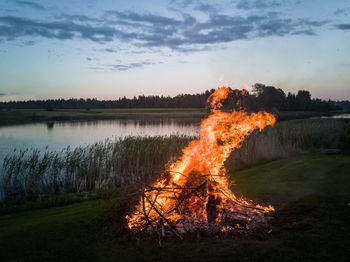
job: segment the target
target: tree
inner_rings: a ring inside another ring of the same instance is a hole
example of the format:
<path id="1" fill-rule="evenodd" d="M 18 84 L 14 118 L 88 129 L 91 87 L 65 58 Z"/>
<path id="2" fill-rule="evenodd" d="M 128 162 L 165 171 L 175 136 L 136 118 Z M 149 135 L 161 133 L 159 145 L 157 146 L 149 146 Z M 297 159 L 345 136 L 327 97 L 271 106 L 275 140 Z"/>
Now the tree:
<path id="1" fill-rule="evenodd" d="M 292 111 L 296 110 L 297 106 L 296 101 L 296 95 L 289 92 L 288 93 L 286 100 L 286 109 L 290 111 Z"/>
<path id="2" fill-rule="evenodd" d="M 302 111 L 306 111 L 310 109 L 311 109 L 311 95 L 309 91 L 305 90 L 299 90 L 296 96 L 296 99 L 297 109 Z"/>
<path id="3" fill-rule="evenodd" d="M 54 109 L 52 105 L 53 104 L 47 104 L 45 110 L 48 111 L 53 111 Z"/>
<path id="4" fill-rule="evenodd" d="M 275 87 L 271 86 L 266 86 L 262 84 L 258 83 L 253 86 L 253 91 L 251 92 L 257 96 L 257 101 L 258 103 L 260 108 L 267 110 L 271 110 L 275 108 L 279 110 L 283 110 L 285 107 L 286 96 L 283 90 L 279 88 L 277 90 Z"/>

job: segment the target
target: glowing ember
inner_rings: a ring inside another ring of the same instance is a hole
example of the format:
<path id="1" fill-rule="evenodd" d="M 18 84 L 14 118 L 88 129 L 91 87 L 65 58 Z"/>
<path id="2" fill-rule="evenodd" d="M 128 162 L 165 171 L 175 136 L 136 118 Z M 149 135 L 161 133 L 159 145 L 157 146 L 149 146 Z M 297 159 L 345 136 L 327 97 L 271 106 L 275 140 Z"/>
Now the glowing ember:
<path id="1" fill-rule="evenodd" d="M 128 227 L 137 231 L 156 232 L 163 235 L 167 232 L 179 236 L 183 233 L 204 230 L 212 232 L 227 231 L 247 229 L 258 224 L 266 224 L 267 220 L 264 216 L 275 209 L 271 206 L 265 207 L 256 205 L 245 199 L 237 198 L 229 188 L 229 180 L 225 173 L 224 163 L 234 149 L 239 148 L 246 136 L 256 129 L 262 130 L 265 126 L 275 124 L 275 119 L 273 115 L 263 112 L 248 114 L 243 111 L 235 111 L 231 113 L 218 111 L 222 106 L 222 100 L 227 98 L 232 90 L 226 87 L 219 87 L 208 99 L 212 109 L 212 114 L 201 122 L 200 139 L 192 141 L 183 151 L 182 157 L 170 166 L 164 174 L 153 185 L 145 187 L 139 203 L 132 214 L 127 216 Z"/>

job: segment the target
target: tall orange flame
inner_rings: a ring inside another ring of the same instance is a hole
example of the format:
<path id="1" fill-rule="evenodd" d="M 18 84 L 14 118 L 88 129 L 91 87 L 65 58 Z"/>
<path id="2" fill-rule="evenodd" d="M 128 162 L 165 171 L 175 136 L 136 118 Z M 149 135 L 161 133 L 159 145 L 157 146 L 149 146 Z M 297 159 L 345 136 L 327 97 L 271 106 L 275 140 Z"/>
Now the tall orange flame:
<path id="1" fill-rule="evenodd" d="M 227 98 L 230 93 L 230 89 L 227 87 L 224 86 L 220 87 L 213 93 L 209 96 L 208 101 L 213 109 L 219 109 L 223 106 L 221 102 L 225 99 Z"/>
<path id="2" fill-rule="evenodd" d="M 160 179 L 144 190 L 143 195 L 133 214 L 126 216 L 129 228 L 135 228 L 167 226 L 176 226 L 175 230 L 182 232 L 192 231 L 200 227 L 207 227 L 212 224 L 222 231 L 228 228 L 235 229 L 234 225 L 222 223 L 224 220 L 231 217 L 231 221 L 237 220 L 237 215 L 247 221 L 247 227 L 252 218 L 274 210 L 273 206 L 265 207 L 254 205 L 249 201 L 244 199 L 238 199 L 229 188 L 229 182 L 224 165 L 225 161 L 233 150 L 240 147 L 246 136 L 256 129 L 262 130 L 265 126 L 275 124 L 275 117 L 269 113 L 261 112 L 249 114 L 243 111 L 223 112 L 218 110 L 222 105 L 222 100 L 227 98 L 232 89 L 225 87 L 219 87 L 208 99 L 212 108 L 212 114 L 201 122 L 200 139 L 191 141 L 187 147 L 183 149 L 183 154 L 180 159 L 171 165 Z"/>

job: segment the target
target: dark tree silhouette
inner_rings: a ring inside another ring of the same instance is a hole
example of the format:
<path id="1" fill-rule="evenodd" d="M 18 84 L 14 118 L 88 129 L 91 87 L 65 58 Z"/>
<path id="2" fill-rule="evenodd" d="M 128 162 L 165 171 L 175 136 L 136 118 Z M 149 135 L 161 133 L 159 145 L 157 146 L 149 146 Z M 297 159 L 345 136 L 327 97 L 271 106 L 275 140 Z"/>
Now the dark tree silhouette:
<path id="1" fill-rule="evenodd" d="M 271 86 L 266 86 L 262 84 L 258 83 L 253 86 L 253 88 L 252 93 L 256 95 L 258 103 L 258 107 L 262 109 L 269 111 L 273 109 L 276 109 L 281 110 L 286 109 L 285 106 L 286 96 L 283 90 L 279 88 L 277 90 L 275 87 Z"/>
<path id="2" fill-rule="evenodd" d="M 48 111 L 63 109 L 84 109 L 89 110 L 95 108 L 192 108 L 205 108 L 207 98 L 216 90 L 212 89 L 199 94 L 180 94 L 174 97 L 164 96 L 149 96 L 141 95 L 137 97 L 129 98 L 124 97 L 113 100 L 97 100 L 96 98 L 90 99 L 76 99 L 74 98 L 68 99 L 30 100 L 26 101 L 20 101 L 0 102 L 0 110 L 23 109 L 45 109 Z M 274 111 L 320 111 L 324 112 L 337 109 L 341 109 L 341 105 L 350 107 L 350 102 L 346 101 L 338 102 L 327 101 L 319 99 L 311 99 L 311 95 L 309 91 L 303 90 L 299 90 L 296 95 L 289 92 L 287 96 L 282 89 L 258 83 L 253 86 L 251 94 L 245 91 L 234 89 L 231 95 L 224 104 L 224 108 L 237 110 L 244 109 L 250 112 L 261 110 Z"/>
<path id="3" fill-rule="evenodd" d="M 296 96 L 296 101 L 297 107 L 299 110 L 306 111 L 310 109 L 311 109 L 311 95 L 309 91 L 303 90 L 299 90 Z"/>

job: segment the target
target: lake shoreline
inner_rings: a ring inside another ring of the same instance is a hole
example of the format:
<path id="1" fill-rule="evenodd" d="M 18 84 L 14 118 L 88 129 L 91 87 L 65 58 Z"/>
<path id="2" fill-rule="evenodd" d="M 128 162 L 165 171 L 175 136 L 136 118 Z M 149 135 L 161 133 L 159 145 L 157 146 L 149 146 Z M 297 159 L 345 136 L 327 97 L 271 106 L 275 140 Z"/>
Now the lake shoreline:
<path id="1" fill-rule="evenodd" d="M 74 121 L 87 121 L 110 120 L 146 119 L 185 118 L 195 118 L 202 119 L 208 116 L 209 114 L 208 110 L 204 108 L 135 108 L 131 109 L 92 109 L 88 110 L 82 109 L 64 109 L 51 111 L 47 111 L 42 109 L 16 109 L 8 111 L 2 110 L 0 112 L 0 127 L 24 124 L 57 122 Z M 346 114 L 350 111 L 336 111 L 324 112 L 302 111 L 283 111 L 277 113 L 277 121 L 283 121 L 295 119 L 302 119 L 314 117 L 331 116 L 338 114 Z"/>
<path id="2" fill-rule="evenodd" d="M 203 108 L 169 108 L 152 109 L 148 108 L 140 108 L 135 109 L 93 109 L 89 110 L 79 109 L 69 109 L 49 111 L 38 109 L 19 109 L 7 111 L 0 111 L 0 126 L 5 126 L 29 123 L 55 122 L 56 121 L 85 121 L 130 119 L 157 118 L 161 119 L 168 118 L 197 118 L 201 119 L 207 117 L 209 113 Z"/>

